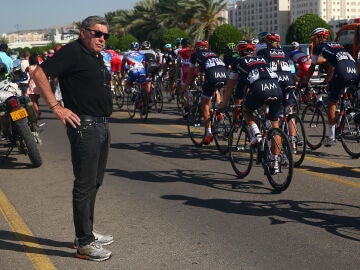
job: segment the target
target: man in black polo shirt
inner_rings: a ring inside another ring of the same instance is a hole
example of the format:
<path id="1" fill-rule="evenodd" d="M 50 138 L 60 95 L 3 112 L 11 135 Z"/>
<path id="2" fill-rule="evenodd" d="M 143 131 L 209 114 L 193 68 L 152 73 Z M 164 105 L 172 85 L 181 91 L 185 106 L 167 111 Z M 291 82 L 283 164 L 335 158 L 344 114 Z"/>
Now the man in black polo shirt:
<path id="1" fill-rule="evenodd" d="M 41 94 L 51 109 L 67 128 L 67 134 L 70 142 L 73 170 L 75 178 L 73 190 L 73 214 L 76 237 L 74 243 L 77 249 L 76 257 L 97 261 L 109 259 L 112 253 L 101 246 L 113 243 L 113 237 L 109 235 L 104 235 L 94 232 L 93 227 L 95 199 L 98 189 L 102 184 L 107 161 L 110 139 L 109 127 L 107 118 L 112 112 L 112 103 L 110 81 L 110 75 L 105 66 L 100 52 L 105 45 L 105 40 L 109 37 L 108 30 L 108 25 L 104 18 L 96 16 L 91 16 L 82 21 L 79 39 L 65 46 L 55 55 L 44 62 L 36 69 L 34 76 L 35 83 L 39 87 Z M 64 107 L 56 100 L 47 78 L 48 76 L 58 78 L 63 99 Z"/>

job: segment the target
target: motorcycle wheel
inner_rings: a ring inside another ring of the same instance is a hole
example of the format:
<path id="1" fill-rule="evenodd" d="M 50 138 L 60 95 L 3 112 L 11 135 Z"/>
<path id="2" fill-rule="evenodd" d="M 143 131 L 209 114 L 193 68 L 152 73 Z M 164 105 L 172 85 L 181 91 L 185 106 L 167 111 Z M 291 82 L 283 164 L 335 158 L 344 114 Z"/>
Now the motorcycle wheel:
<path id="1" fill-rule="evenodd" d="M 40 167 L 42 164 L 42 159 L 40 155 L 39 149 L 33 134 L 32 133 L 28 124 L 28 118 L 23 118 L 25 119 L 21 119 L 14 122 L 18 136 L 17 140 L 19 140 L 20 145 L 23 145 L 26 149 L 26 154 L 28 155 L 33 167 Z"/>

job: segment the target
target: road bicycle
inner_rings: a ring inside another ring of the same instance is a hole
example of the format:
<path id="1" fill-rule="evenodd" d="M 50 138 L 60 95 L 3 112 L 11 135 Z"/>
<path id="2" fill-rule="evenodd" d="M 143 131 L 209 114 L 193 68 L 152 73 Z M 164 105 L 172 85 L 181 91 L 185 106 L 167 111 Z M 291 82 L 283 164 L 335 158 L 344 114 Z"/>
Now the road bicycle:
<path id="1" fill-rule="evenodd" d="M 229 158 L 233 169 L 239 178 L 241 179 L 247 176 L 251 170 L 255 159 L 257 164 L 261 164 L 270 184 L 277 192 L 281 192 L 287 189 L 292 181 L 293 173 L 293 160 L 290 143 L 289 144 L 288 136 L 279 128 L 272 128 L 269 118 L 269 105 L 272 99 L 265 101 L 263 115 L 259 118 L 255 116 L 257 118 L 255 121 L 260 124 L 261 140 L 258 144 L 253 145 L 249 144 L 251 139 L 248 126 L 243 116 L 237 123 L 234 123 L 230 132 L 228 143 Z M 278 164 L 278 170 L 277 172 L 275 165 Z"/>
<path id="2" fill-rule="evenodd" d="M 200 147 L 204 144 L 204 140 L 206 132 L 204 122 L 202 106 L 201 100 L 201 96 L 202 90 L 198 89 L 188 89 L 188 96 L 189 110 L 187 120 L 187 127 L 189 136 L 194 145 Z M 228 150 L 228 140 L 231 127 L 232 123 L 231 117 L 228 111 L 221 112 L 217 111 L 213 101 L 210 111 L 211 128 L 213 136 L 216 146 L 220 153 L 225 154 Z M 223 87 L 223 84 L 216 85 L 217 91 Z"/>
<path id="3" fill-rule="evenodd" d="M 138 80 L 134 82 L 133 81 L 133 85 L 129 90 L 129 92 L 127 100 L 127 110 L 131 119 L 132 118 L 136 115 L 136 111 L 138 111 L 140 115 L 140 119 L 143 121 L 146 121 L 148 117 L 149 108 L 148 107 L 148 102 L 149 100 L 148 95 L 146 91 L 139 81 Z"/>
<path id="4" fill-rule="evenodd" d="M 348 155 L 353 158 L 360 158 L 360 132 L 359 109 L 353 107 L 353 102 L 357 89 L 356 85 L 351 85 L 346 87 L 340 99 L 336 117 L 336 139 L 340 142 Z M 316 85 L 311 87 L 316 91 L 316 100 L 311 104 L 307 105 L 302 115 L 302 119 L 304 124 L 308 146 L 313 150 L 318 148 L 321 146 L 326 134 L 326 126 L 323 112 L 327 113 L 327 108 L 323 100 L 318 98 L 319 94 L 322 97 L 322 93 L 325 93 L 327 85 Z"/>
<path id="5" fill-rule="evenodd" d="M 162 112 L 163 108 L 163 95 L 162 90 L 163 86 L 161 78 L 158 73 L 156 73 L 153 78 L 152 81 L 152 85 L 150 93 L 150 98 L 149 100 L 152 105 L 158 113 Z"/>

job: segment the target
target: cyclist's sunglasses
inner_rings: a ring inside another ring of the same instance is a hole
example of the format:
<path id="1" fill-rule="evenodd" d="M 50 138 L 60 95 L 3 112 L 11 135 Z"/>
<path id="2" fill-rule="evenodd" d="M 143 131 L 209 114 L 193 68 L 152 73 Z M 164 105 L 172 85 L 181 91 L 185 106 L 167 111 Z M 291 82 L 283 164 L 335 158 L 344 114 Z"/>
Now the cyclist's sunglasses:
<path id="1" fill-rule="evenodd" d="M 104 33 L 100 31 L 91 29 L 90 28 L 86 28 L 84 29 L 92 33 L 96 38 L 101 38 L 99 37 L 104 36 L 104 38 L 106 41 L 109 37 L 109 34 L 108 33 Z"/>

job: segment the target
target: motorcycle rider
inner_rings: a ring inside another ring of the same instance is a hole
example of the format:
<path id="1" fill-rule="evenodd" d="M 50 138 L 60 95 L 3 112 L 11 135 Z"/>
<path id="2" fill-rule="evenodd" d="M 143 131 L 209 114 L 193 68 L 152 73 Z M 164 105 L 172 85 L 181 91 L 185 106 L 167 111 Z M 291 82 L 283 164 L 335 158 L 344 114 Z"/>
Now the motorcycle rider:
<path id="1" fill-rule="evenodd" d="M 10 73 L 13 67 L 13 59 L 9 56 L 7 55 L 8 45 L 5 43 L 1 43 L 0 46 L 0 63 L 6 64 L 5 65 L 7 69 L 7 73 Z"/>

